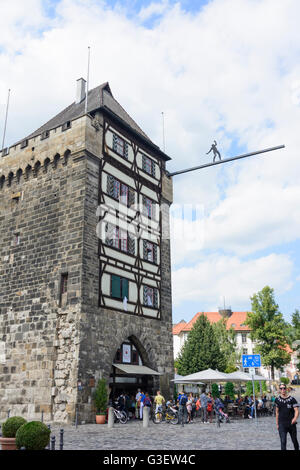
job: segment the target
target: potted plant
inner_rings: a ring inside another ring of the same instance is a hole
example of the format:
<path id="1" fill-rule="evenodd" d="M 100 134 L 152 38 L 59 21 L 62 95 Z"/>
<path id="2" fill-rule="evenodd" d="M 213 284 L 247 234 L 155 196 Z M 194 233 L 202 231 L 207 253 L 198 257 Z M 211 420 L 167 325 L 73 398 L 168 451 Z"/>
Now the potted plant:
<path id="1" fill-rule="evenodd" d="M 17 416 L 9 418 L 2 424 L 2 436 L 0 439 L 1 445 L 1 449 L 4 450 L 17 450 L 16 441 L 16 434 L 19 428 L 27 422 L 24 418 Z"/>
<path id="2" fill-rule="evenodd" d="M 49 443 L 51 430 L 43 423 L 38 421 L 32 421 L 22 425 L 18 430 L 16 434 L 16 445 L 18 449 L 24 446 L 26 450 L 44 450 Z"/>
<path id="3" fill-rule="evenodd" d="M 104 424 L 106 415 L 108 399 L 108 395 L 107 391 L 106 380 L 104 379 L 100 379 L 97 384 L 97 386 L 93 396 L 94 403 L 96 408 L 96 423 L 99 424 Z"/>

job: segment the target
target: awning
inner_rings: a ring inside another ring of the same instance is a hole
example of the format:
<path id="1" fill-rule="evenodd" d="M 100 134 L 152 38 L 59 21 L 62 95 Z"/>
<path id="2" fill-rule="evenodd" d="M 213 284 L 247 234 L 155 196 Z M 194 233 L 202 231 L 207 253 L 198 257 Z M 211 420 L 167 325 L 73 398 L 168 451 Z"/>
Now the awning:
<path id="1" fill-rule="evenodd" d="M 124 372 L 128 374 L 139 375 L 164 375 L 150 368 L 145 366 L 124 364 L 113 364 L 113 366 Z"/>

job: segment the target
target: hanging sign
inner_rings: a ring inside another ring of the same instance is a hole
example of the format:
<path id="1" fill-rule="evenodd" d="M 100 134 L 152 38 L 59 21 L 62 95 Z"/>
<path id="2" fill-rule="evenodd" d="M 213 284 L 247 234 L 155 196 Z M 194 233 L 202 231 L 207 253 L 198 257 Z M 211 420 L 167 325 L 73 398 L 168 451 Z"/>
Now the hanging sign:
<path id="1" fill-rule="evenodd" d="M 128 344 L 123 344 L 123 355 L 122 362 L 125 363 L 130 363 L 131 361 L 131 346 Z"/>

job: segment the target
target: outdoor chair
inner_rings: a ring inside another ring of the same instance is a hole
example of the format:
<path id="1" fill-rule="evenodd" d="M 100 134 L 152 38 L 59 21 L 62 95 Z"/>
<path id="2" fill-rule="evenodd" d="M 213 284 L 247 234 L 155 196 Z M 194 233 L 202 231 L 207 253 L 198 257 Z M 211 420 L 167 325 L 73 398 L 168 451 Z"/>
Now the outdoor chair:
<path id="1" fill-rule="evenodd" d="M 230 416 L 232 416 L 234 412 L 234 408 L 232 403 L 228 403 L 227 406 L 227 414 Z"/>

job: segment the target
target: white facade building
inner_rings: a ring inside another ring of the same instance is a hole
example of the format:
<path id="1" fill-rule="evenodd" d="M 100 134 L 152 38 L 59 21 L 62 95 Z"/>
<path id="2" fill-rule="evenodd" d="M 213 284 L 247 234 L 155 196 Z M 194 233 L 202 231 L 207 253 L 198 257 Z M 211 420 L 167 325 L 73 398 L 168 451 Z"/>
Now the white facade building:
<path id="1" fill-rule="evenodd" d="M 204 314 L 211 323 L 215 323 L 219 321 L 223 318 L 227 318 L 227 328 L 233 327 L 236 335 L 236 351 L 243 355 L 250 355 L 255 353 L 255 342 L 252 341 L 250 335 L 251 330 L 246 324 L 247 312 L 233 312 L 229 309 L 225 310 L 220 310 L 217 312 L 199 312 L 193 317 L 191 321 L 187 322 L 183 320 L 177 324 L 173 326 L 173 341 L 174 359 L 178 358 L 180 352 L 194 324 L 200 315 Z M 289 377 L 292 381 L 296 373 L 296 365 L 295 354 L 291 354 L 291 362 L 285 367 L 283 372 L 275 369 L 275 380 L 277 380 L 284 376 Z M 271 379 L 271 369 L 263 366 L 255 369 L 255 373 L 263 376 L 267 379 Z M 248 368 L 243 370 L 241 360 L 237 365 L 237 367 L 245 372 L 249 372 Z M 293 351 L 287 346 L 289 354 Z"/>

